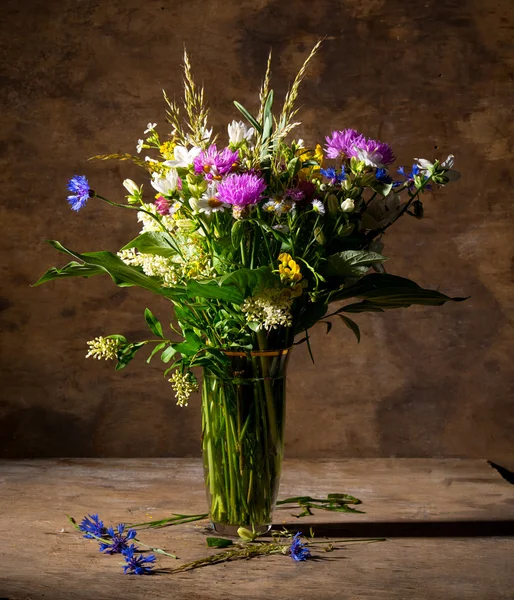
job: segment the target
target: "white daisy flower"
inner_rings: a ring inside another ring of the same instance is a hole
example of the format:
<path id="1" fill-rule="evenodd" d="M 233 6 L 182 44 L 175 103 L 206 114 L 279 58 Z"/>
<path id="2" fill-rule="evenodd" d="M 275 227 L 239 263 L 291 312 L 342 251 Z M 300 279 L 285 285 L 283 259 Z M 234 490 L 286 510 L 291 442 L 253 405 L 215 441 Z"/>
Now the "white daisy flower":
<path id="1" fill-rule="evenodd" d="M 196 209 L 200 212 L 210 215 L 215 212 L 222 211 L 230 207 L 230 205 L 221 201 L 216 195 L 217 193 L 217 182 L 211 182 L 208 186 L 206 192 L 196 201 Z"/>
<path id="2" fill-rule="evenodd" d="M 325 206 L 320 200 L 316 199 L 312 201 L 312 209 L 316 212 L 322 215 L 326 214 L 325 213 Z"/>

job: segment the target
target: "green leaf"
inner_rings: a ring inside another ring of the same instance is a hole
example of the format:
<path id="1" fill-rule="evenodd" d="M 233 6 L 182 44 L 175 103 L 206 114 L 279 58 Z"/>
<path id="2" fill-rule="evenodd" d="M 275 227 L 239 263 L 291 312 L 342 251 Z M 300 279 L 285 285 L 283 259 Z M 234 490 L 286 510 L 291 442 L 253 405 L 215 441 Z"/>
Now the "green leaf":
<path id="1" fill-rule="evenodd" d="M 161 358 L 162 362 L 167 363 L 169 362 L 176 353 L 177 351 L 174 346 L 170 345 L 163 352 L 161 356 Z"/>
<path id="2" fill-rule="evenodd" d="M 387 258 L 375 252 L 360 250 L 346 250 L 329 256 L 327 260 L 326 270 L 326 274 L 330 276 L 360 276 L 365 275 L 373 263 L 379 263 L 387 260 Z"/>
<path id="3" fill-rule="evenodd" d="M 276 278 L 268 266 L 264 266 L 256 269 L 249 269 L 245 268 L 234 271 L 216 280 L 219 285 L 223 287 L 227 285 L 234 286 L 242 293 L 243 299 L 253 294 L 256 289 L 260 287 L 267 287 L 272 286 Z"/>
<path id="4" fill-rule="evenodd" d="M 95 267 L 99 270 L 95 274 L 105 273 L 109 274 L 111 278 L 117 286 L 124 287 L 137 286 L 166 297 L 174 297 L 186 294 L 184 286 L 162 287 L 157 280 L 144 274 L 141 270 L 126 264 L 118 257 L 110 252 L 104 251 L 80 254 L 63 246 L 60 242 L 53 240 L 47 242 L 60 252 L 70 255 L 83 262 L 89 267 Z"/>
<path id="5" fill-rule="evenodd" d="M 140 252 L 146 254 L 152 254 L 169 257 L 177 254 L 173 240 L 169 234 L 164 232 L 145 232 L 137 237 L 122 248 L 122 250 L 134 248 Z"/>
<path id="6" fill-rule="evenodd" d="M 74 277 L 90 277 L 101 274 L 105 274 L 105 271 L 99 267 L 91 265 L 87 265 L 72 261 L 60 269 L 53 267 L 47 270 L 39 280 L 34 285 L 34 287 L 46 282 L 58 279 Z"/>
<path id="7" fill-rule="evenodd" d="M 219 548 L 224 548 L 233 545 L 233 541 L 229 539 L 213 537 L 207 537 L 206 539 L 207 545 L 208 547 Z"/>
<path id="8" fill-rule="evenodd" d="M 357 324 L 351 319 L 340 314 L 336 315 L 339 316 L 346 326 L 354 333 L 359 344 L 360 342 L 360 330 Z"/>
<path id="9" fill-rule="evenodd" d="M 259 134 L 262 134 L 262 128 L 260 124 L 258 122 L 240 103 L 234 100 L 234 104 L 244 117 L 246 118 Z"/>
<path id="10" fill-rule="evenodd" d="M 191 280 L 187 282 L 187 295 L 191 298 L 199 297 L 207 299 L 218 299 L 237 304 L 241 304 L 245 298 L 244 294 L 234 286 L 228 285 L 224 286 L 220 286 L 216 281 L 212 280 L 201 283 L 197 281 Z"/>
<path id="11" fill-rule="evenodd" d="M 132 360 L 139 349 L 145 345 L 144 341 L 138 343 L 130 344 L 126 346 L 119 351 L 117 356 L 118 362 L 115 368 L 116 371 L 120 370 L 126 367 L 131 360 Z"/>
<path id="12" fill-rule="evenodd" d="M 158 337 L 164 339 L 163 329 L 161 323 L 155 318 L 150 309 L 146 308 L 144 314 L 145 319 L 148 326 L 152 333 Z"/>
<path id="13" fill-rule="evenodd" d="M 422 305 L 439 306 L 449 301 L 460 302 L 468 299 L 463 297 L 450 297 L 438 291 L 422 288 L 414 282 L 408 279 L 384 273 L 374 273 L 365 276 L 359 281 L 335 293 L 330 297 L 330 301 L 338 301 L 355 297 L 364 298 L 363 302 L 347 305 L 337 312 L 353 312 L 376 311 L 406 307 L 413 305 Z"/>
<path id="14" fill-rule="evenodd" d="M 232 226 L 231 231 L 231 240 L 233 248 L 239 248 L 244 232 L 244 221 L 240 220 L 235 220 Z"/>
<path id="15" fill-rule="evenodd" d="M 161 350 L 167 346 L 166 342 L 162 342 L 162 343 L 157 344 L 153 349 L 150 355 L 147 360 L 147 363 L 150 363 L 153 356 Z"/>
<path id="16" fill-rule="evenodd" d="M 292 179 L 298 172 L 299 172 L 302 167 L 302 163 L 298 157 L 295 157 L 288 163 L 287 168 L 288 173 Z"/>
<path id="17" fill-rule="evenodd" d="M 303 308 L 295 325 L 295 335 L 307 330 L 320 320 L 327 312 L 328 304 L 324 301 L 320 301 L 316 302 L 310 302 Z"/>

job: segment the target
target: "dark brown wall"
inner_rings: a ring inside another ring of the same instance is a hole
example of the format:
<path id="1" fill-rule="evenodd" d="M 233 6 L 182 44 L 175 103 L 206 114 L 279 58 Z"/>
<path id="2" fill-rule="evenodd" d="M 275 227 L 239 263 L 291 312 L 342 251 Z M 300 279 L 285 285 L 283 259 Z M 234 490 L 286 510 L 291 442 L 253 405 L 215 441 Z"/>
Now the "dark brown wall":
<path id="1" fill-rule="evenodd" d="M 364 339 L 357 345 L 350 332 L 337 323 L 328 337 L 321 326 L 312 336 L 317 365 L 311 365 L 304 345 L 294 351 L 288 382 L 287 452 L 289 456 L 466 456 L 508 460 L 514 448 L 512 405 L 513 298 L 512 241 L 513 37 L 514 6 L 511 1 L 455 0 L 238 1 L 98 0 L 3 0 L 0 43 L 1 85 L 1 254 L 2 402 L 0 410 L 1 456 L 190 456 L 199 454 L 199 401 L 184 409 L 177 407 L 157 362 L 148 367 L 141 357 L 127 370 L 115 374 L 111 364 L 85 359 L 85 341 L 97 335 L 118 332 L 134 337 L 146 335 L 142 312 L 147 305 L 165 322 L 170 316 L 170 305 L 139 290 L 118 289 L 107 279 L 53 283 L 36 289 L 29 287 L 48 266 L 67 262 L 43 242 L 54 238 L 79 251 L 116 250 L 138 233 L 134 217 L 93 201 L 77 215 L 67 207 L 65 186 L 70 175 L 85 173 L 96 190 L 114 199 L 123 198 L 122 178 L 140 173 L 127 164 L 86 162 L 87 157 L 106 152 L 132 152 L 148 121 L 157 121 L 161 132 L 166 128 L 161 90 L 179 94 L 182 45 L 186 43 L 198 78 L 204 80 L 216 128 L 237 116 L 232 99 L 253 108 L 269 48 L 274 52 L 273 85 L 280 98 L 316 39 L 326 34 L 327 40 L 304 85 L 301 136 L 314 143 L 333 130 L 352 126 L 392 144 L 402 164 L 410 164 L 413 157 L 443 157 L 453 152 L 463 180 L 426 197 L 426 220 L 405 219 L 385 239 L 389 270 L 453 295 L 471 295 L 465 304 L 358 316 Z"/>

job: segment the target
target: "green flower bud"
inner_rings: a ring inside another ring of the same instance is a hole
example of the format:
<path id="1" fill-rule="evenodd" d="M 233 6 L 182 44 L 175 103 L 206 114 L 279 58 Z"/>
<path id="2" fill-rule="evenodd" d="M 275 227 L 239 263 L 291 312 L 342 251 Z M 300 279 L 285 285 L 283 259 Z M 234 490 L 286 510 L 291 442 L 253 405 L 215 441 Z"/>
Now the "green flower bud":
<path id="1" fill-rule="evenodd" d="M 258 534 L 247 529 L 243 527 L 239 527 L 237 531 L 238 536 L 243 540 L 247 542 L 248 542 L 252 541 L 256 539 Z"/>
<path id="2" fill-rule="evenodd" d="M 327 201 L 327 205 L 328 211 L 331 216 L 336 216 L 339 212 L 339 202 L 337 198 L 334 194 L 330 194 L 328 197 Z"/>
<path id="3" fill-rule="evenodd" d="M 336 232 L 338 237 L 343 237 L 347 236 L 351 234 L 355 227 L 355 225 L 353 224 L 345 224 L 347 225 L 342 225 L 338 227 L 337 232 Z"/>
<path id="4" fill-rule="evenodd" d="M 316 241 L 321 245 L 325 245 L 327 241 L 322 228 L 322 227 L 317 226 L 314 230 L 314 236 Z"/>

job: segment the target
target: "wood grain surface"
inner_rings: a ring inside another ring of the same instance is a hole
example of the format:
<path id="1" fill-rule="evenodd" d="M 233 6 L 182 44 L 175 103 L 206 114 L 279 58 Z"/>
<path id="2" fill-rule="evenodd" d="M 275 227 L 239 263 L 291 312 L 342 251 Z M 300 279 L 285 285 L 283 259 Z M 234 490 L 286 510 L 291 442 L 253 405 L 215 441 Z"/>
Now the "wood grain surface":
<path id="1" fill-rule="evenodd" d="M 316 560 L 296 564 L 288 556 L 276 556 L 204 567 L 190 572 L 142 577 L 123 575 L 119 558 L 100 555 L 96 542 L 82 539 L 64 518 L 67 513 L 81 519 L 85 514 L 98 512 L 107 523 L 148 521 L 169 516 L 171 512 L 200 513 L 206 510 L 201 463 L 191 459 L 87 459 L 0 461 L 0 596 L 15 600 L 125 599 L 138 600 L 173 598 L 183 600 L 259 599 L 280 598 L 286 600 L 386 599 L 413 600 L 512 600 L 514 585 L 514 488 L 484 461 L 406 459 L 384 460 L 289 460 L 285 463 L 280 496 L 323 495 L 332 492 L 348 492 L 362 499 L 365 515 L 342 515 L 318 511 L 314 517 L 297 519 L 286 508 L 275 511 L 274 527 L 307 531 L 311 525 L 319 535 L 352 539 L 386 535 L 387 541 L 378 543 L 344 542 L 332 553 L 314 551 Z M 140 533 L 142 541 L 178 554 L 179 560 L 158 557 L 160 567 L 169 568 L 214 552 L 205 547 L 207 521 Z"/>

